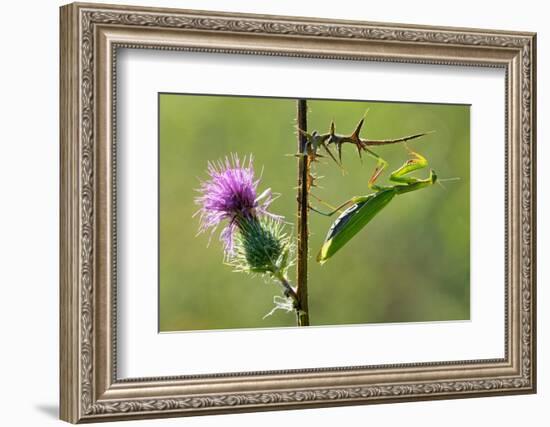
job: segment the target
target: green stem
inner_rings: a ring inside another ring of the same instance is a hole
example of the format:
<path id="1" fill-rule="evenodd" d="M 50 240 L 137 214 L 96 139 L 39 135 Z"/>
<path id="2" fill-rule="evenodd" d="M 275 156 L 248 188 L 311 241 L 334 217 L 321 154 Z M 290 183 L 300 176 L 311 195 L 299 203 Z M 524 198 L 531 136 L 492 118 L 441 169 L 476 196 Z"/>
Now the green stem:
<path id="1" fill-rule="evenodd" d="M 277 271 L 273 275 L 281 282 L 282 288 L 283 286 L 285 296 L 292 298 L 295 309 L 297 321 L 298 326 L 309 326 L 309 320 L 306 312 L 302 310 L 298 294 L 291 285 L 286 277 L 281 273 Z"/>
<path id="2" fill-rule="evenodd" d="M 293 287 L 290 284 L 288 280 L 281 272 L 277 271 L 273 273 L 276 278 L 281 282 L 282 288 L 283 286 L 285 296 L 292 298 L 295 304 L 295 306 L 299 302 L 297 294 Z"/>

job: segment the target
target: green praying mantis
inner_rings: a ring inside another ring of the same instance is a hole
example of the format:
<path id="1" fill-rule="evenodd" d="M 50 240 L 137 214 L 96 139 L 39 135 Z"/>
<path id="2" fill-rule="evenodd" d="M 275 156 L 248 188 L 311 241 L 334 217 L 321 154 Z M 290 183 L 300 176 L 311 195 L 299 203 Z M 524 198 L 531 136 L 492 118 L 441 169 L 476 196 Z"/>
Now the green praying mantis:
<path id="1" fill-rule="evenodd" d="M 305 152 L 299 154 L 307 156 L 308 164 L 317 161 L 317 157 L 324 157 L 318 153 L 321 147 L 341 169 L 342 167 L 342 144 L 349 143 L 355 145 L 362 160 L 362 151 L 376 160 L 377 164 L 373 173 L 368 182 L 368 187 L 374 192 L 367 195 L 353 197 L 329 212 L 323 212 L 309 204 L 309 209 L 322 215 L 329 216 L 341 212 L 330 228 L 323 244 L 317 256 L 317 261 L 323 264 L 342 248 L 356 235 L 386 206 L 392 201 L 395 196 L 418 190 L 434 184 L 437 180 L 437 174 L 431 169 L 428 177 L 424 179 L 409 176 L 415 171 L 428 167 L 428 161 L 421 155 L 407 148 L 411 157 L 399 168 L 391 173 L 389 179 L 394 185 L 380 186 L 376 182 L 383 170 L 388 167 L 388 162 L 371 150 L 368 146 L 374 146 L 401 143 L 422 137 L 428 133 L 421 133 L 390 140 L 376 140 L 362 139 L 359 135 L 365 119 L 363 116 L 352 134 L 348 136 L 335 134 L 334 120 L 331 124 L 329 132 L 325 134 L 320 134 L 314 130 L 311 134 L 298 129 L 306 138 Z M 315 185 L 316 177 L 309 173 L 307 184 L 308 190 Z M 331 144 L 336 145 L 338 152 L 338 161 L 329 148 Z M 322 203 L 326 203 L 312 194 L 313 197 Z"/>

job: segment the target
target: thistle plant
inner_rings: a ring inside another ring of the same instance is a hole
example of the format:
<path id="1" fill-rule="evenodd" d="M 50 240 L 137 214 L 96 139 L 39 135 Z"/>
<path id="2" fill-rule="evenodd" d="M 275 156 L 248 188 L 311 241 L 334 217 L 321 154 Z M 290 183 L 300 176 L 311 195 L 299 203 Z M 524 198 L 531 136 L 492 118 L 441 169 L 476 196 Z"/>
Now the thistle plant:
<path id="1" fill-rule="evenodd" d="M 200 216 L 199 234 L 210 231 L 212 235 L 220 225 L 224 225 L 220 237 L 224 250 L 224 261 L 236 271 L 264 276 L 281 286 L 282 296 L 274 296 L 275 307 L 268 315 L 279 309 L 296 312 L 299 326 L 301 324 L 302 312 L 300 302 L 295 289 L 287 277 L 289 268 L 294 262 L 294 244 L 292 238 L 286 232 L 283 216 L 272 214 L 268 209 L 275 198 L 270 187 L 258 195 L 257 191 L 260 180 L 255 178 L 252 155 L 241 160 L 237 155 L 232 155 L 223 160 L 209 163 L 207 168 L 209 179 L 202 182 L 198 190 L 200 194 L 194 201 L 201 207 L 197 212 Z"/>

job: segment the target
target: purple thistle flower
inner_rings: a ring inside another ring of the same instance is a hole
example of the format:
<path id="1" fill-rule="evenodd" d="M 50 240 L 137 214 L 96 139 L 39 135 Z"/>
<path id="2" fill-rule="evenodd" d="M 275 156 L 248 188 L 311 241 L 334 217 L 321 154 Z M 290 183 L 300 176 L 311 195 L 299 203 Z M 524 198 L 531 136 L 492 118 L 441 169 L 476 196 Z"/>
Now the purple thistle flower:
<path id="1" fill-rule="evenodd" d="M 257 191 L 259 180 L 254 178 L 253 159 L 251 155 L 241 161 L 235 153 L 218 162 L 208 162 L 208 169 L 209 179 L 202 182 L 198 191 L 202 194 L 194 200 L 200 207 L 196 214 L 200 214 L 199 234 L 211 229 L 213 234 L 221 222 L 228 221 L 219 236 L 224 245 L 224 250 L 227 256 L 232 256 L 234 252 L 234 234 L 240 228 L 244 221 L 252 220 L 265 215 L 279 220 L 283 218 L 270 213 L 267 209 L 274 199 L 270 189 L 266 190 L 258 196 Z"/>

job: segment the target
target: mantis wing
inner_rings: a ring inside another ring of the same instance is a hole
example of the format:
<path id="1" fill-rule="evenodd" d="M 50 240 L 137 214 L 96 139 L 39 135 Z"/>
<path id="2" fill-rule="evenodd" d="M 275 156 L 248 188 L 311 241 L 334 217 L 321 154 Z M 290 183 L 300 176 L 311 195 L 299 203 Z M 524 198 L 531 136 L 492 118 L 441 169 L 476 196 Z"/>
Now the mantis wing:
<path id="1" fill-rule="evenodd" d="M 396 193 L 391 189 L 386 189 L 372 194 L 365 197 L 359 197 L 354 200 L 355 203 L 341 214 L 332 225 L 328 232 L 323 245 L 317 256 L 317 262 L 323 264 L 340 249 L 363 228 L 392 200 Z"/>

